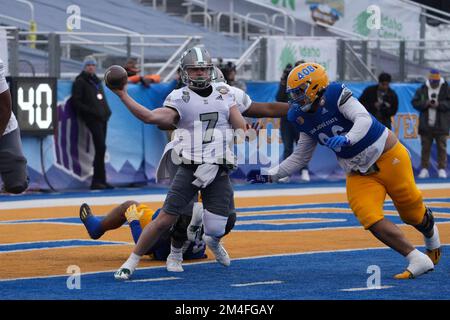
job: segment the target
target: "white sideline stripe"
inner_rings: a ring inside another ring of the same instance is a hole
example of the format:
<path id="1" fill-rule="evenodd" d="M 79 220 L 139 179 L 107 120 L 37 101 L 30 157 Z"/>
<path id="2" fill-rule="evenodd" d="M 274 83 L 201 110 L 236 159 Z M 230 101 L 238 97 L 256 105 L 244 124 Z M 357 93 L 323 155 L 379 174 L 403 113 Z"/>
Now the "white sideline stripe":
<path id="1" fill-rule="evenodd" d="M 53 199 L 39 199 L 35 200 L 13 201 L 5 201 L 0 203 L 0 209 L 14 209 L 33 208 L 52 207 L 75 206 L 79 206 L 83 203 L 89 203 L 89 205 L 103 205 L 120 204 L 131 199 L 140 202 L 163 202 L 165 198 L 165 194 L 157 195 L 139 195 L 134 196 L 132 195 L 124 196 L 88 197 L 69 198 Z"/>
<path id="2" fill-rule="evenodd" d="M 94 197 L 81 197 L 73 198 L 51 199 L 41 199 L 18 201 L 5 201 L 0 203 L 0 209 L 12 209 L 49 207 L 72 206 L 79 206 L 84 202 L 89 203 L 89 205 L 103 205 L 120 204 L 128 200 L 134 200 L 140 202 L 163 202 L 167 194 L 138 195 Z M 281 189 L 251 190 L 237 191 L 233 194 L 235 198 L 259 197 L 268 196 L 285 196 L 305 195 L 318 194 L 341 193 L 345 193 L 345 187 L 338 187 L 336 188 L 299 188 Z"/>
<path id="3" fill-rule="evenodd" d="M 373 287 L 367 287 L 355 288 L 341 289 L 340 291 L 352 292 L 359 291 L 375 290 L 379 290 L 391 288 L 394 286 L 375 286 Z"/>
<path id="4" fill-rule="evenodd" d="M 229 286 L 236 287 L 254 286 L 257 285 L 265 285 L 280 284 L 285 282 L 278 280 L 274 280 L 272 281 L 254 282 L 250 283 L 232 284 Z"/>
<path id="5" fill-rule="evenodd" d="M 155 282 L 162 281 L 177 280 L 182 278 L 176 277 L 162 277 L 160 278 L 150 278 L 146 279 L 130 280 L 124 281 L 127 282 Z"/>
<path id="6" fill-rule="evenodd" d="M 140 202 L 164 202 L 166 195 L 164 192 L 163 194 L 137 195 L 94 197 L 88 197 L 82 196 L 74 198 L 50 199 L 25 200 L 21 201 L 4 201 L 0 202 L 0 210 L 7 209 L 35 208 L 50 207 L 73 206 L 79 206 L 84 202 L 94 205 L 103 205 L 120 204 L 128 200 L 134 200 Z M 262 197 L 271 196 L 295 196 L 308 195 L 331 194 L 340 193 L 345 195 L 346 187 L 317 187 L 315 188 L 279 188 L 259 190 L 247 190 L 235 191 L 234 196 L 236 198 Z M 434 184 L 418 184 L 419 189 L 423 190 L 436 189 L 450 189 L 450 183 L 442 183 Z"/>

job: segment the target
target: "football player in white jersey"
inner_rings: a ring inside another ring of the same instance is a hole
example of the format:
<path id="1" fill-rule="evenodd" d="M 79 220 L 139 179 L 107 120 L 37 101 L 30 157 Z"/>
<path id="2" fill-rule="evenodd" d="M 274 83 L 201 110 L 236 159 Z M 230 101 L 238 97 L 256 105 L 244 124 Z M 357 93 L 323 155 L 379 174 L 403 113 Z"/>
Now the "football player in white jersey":
<path id="1" fill-rule="evenodd" d="M 138 118 L 145 122 L 163 127 L 177 126 L 181 139 L 176 150 L 182 161 L 179 165 L 160 213 L 156 219 L 145 227 L 133 252 L 128 259 L 115 274 L 116 279 L 125 280 L 130 278 L 141 258 L 156 242 L 161 234 L 174 224 L 178 216 L 197 192 L 201 190 L 204 209 L 203 222 L 205 235 L 203 239 L 214 254 L 218 262 L 226 266 L 230 264 L 229 256 L 220 242 L 220 238 L 224 235 L 229 213 L 229 206 L 233 196 L 233 192 L 228 173 L 230 166 L 234 166 L 234 156 L 229 146 L 233 133 L 231 129 L 240 129 L 243 134 L 246 129 L 245 121 L 238 109 L 234 97 L 228 90 L 220 89 L 212 80 L 213 65 L 209 54 L 203 47 L 193 47 L 183 54 L 181 59 L 182 79 L 187 86 L 174 91 L 167 97 L 163 108 L 158 108 L 152 111 L 135 102 L 127 93 L 126 88 L 113 90 L 130 111 Z"/>
<path id="2" fill-rule="evenodd" d="M 9 193 L 18 194 L 23 192 L 28 188 L 27 163 L 22 151 L 22 145 L 20 136 L 20 132 L 17 121 L 12 111 L 12 105 L 10 92 L 5 78 L 3 61 L 0 58 L 0 172 L 3 182 L 3 190 Z"/>
<path id="3" fill-rule="evenodd" d="M 213 81 L 220 84 L 219 89 L 229 90 L 235 97 L 238 108 L 242 115 L 259 118 L 264 117 L 280 117 L 287 114 L 289 107 L 288 103 L 278 102 L 254 102 L 242 89 L 227 85 L 224 75 L 218 67 L 214 67 L 213 77 Z M 179 136 L 176 131 L 172 134 L 173 140 L 168 143 L 165 148 L 157 169 L 157 183 L 166 180 L 172 181 L 177 169 L 177 165 L 172 161 L 176 154 L 171 152 L 180 142 Z M 194 210 L 194 202 L 198 207 L 202 207 L 202 203 L 197 202 L 197 194 L 194 198 L 183 211 L 185 215 L 193 215 L 187 230 L 187 238 L 192 242 L 199 241 L 201 236 L 201 232 L 203 210 Z M 183 242 L 172 240 L 171 251 L 166 262 L 168 272 L 183 272 L 182 264 L 183 257 L 177 248 L 183 247 Z M 230 205 L 230 213 L 227 224 L 227 233 L 233 229 L 236 219 L 236 211 L 233 199 Z M 251 124 L 247 123 L 247 128 L 260 129 L 259 122 L 247 119 Z M 172 128 L 163 128 L 166 129 L 174 129 Z"/>

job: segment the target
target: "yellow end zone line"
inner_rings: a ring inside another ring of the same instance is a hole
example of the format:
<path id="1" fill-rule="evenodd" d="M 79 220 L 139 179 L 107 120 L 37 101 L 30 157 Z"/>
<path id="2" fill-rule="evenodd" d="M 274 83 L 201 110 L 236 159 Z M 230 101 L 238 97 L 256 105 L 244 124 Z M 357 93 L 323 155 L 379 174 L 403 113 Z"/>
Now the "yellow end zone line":
<path id="1" fill-rule="evenodd" d="M 231 259 L 231 261 L 258 259 L 276 257 L 292 256 L 301 255 L 308 255 L 326 253 L 331 253 L 350 252 L 355 251 L 376 250 L 391 249 L 386 246 L 381 246 L 379 247 L 370 247 L 347 249 L 329 250 L 287 253 L 269 255 L 265 255 L 246 257 Z M 44 276 L 32 277 L 12 278 L 6 279 L 0 279 L 0 282 L 15 281 L 23 280 L 44 279 L 63 277 L 68 277 L 72 274 L 61 274 L 59 275 Z M 86 275 L 91 275 L 103 273 L 111 273 L 112 278 L 114 273 L 118 270 L 116 269 L 112 270 L 96 271 L 91 272 L 81 273 L 81 276 Z M 203 264 L 218 263 L 212 259 L 207 261 L 191 262 L 186 262 L 183 264 L 184 266 L 191 265 L 199 265 Z M 144 270 L 161 269 L 165 269 L 167 266 L 151 266 L 149 267 L 138 268 L 135 270 Z M 442 243 L 441 246 L 446 246 L 450 245 L 449 243 Z"/>

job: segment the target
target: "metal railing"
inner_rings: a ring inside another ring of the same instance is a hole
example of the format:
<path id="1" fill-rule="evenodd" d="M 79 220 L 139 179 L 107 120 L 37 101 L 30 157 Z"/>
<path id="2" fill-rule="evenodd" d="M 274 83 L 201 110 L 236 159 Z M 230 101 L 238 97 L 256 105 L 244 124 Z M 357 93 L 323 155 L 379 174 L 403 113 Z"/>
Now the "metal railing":
<path id="1" fill-rule="evenodd" d="M 204 16 L 204 26 L 212 31 L 221 32 L 227 35 L 234 36 L 234 24 L 236 20 L 240 28 L 238 34 L 243 40 L 248 40 L 255 35 L 259 35 L 262 33 L 248 33 L 251 26 L 262 28 L 265 32 L 266 35 L 278 33 L 286 35 L 296 35 L 296 23 L 295 18 L 283 11 L 276 8 L 270 8 L 277 13 L 269 17 L 269 14 L 254 12 L 246 13 L 245 15 L 232 11 L 227 12 L 209 13 L 207 0 L 189 0 L 181 4 L 188 7 L 188 11 L 185 17 L 185 21 L 191 21 L 190 18 L 195 15 Z M 230 32 L 222 32 L 220 29 L 220 25 L 223 16 L 229 16 L 230 22 Z M 203 11 L 196 12 L 192 12 L 192 8 L 193 4 L 203 8 Z M 284 27 L 277 26 L 276 22 L 280 17 L 284 19 Z M 216 19 L 210 19 L 211 15 L 217 15 Z M 289 21 L 291 24 L 291 32 L 289 32 Z M 256 19 L 251 17 L 262 17 L 262 19 Z M 234 6 L 230 6 L 232 9 Z M 263 6 L 263 4 L 258 4 Z"/>
<path id="2" fill-rule="evenodd" d="M 10 52 L 9 57 L 10 73 L 13 75 L 19 75 L 18 66 L 19 60 L 23 60 L 20 56 L 19 51 L 19 47 L 33 43 L 43 49 L 35 52 L 48 53 L 48 66 L 47 75 L 65 78 L 66 77 L 72 77 L 73 73 L 68 73 L 60 72 L 61 68 L 62 50 L 68 46 L 75 49 L 76 47 L 91 51 L 97 58 L 100 66 L 107 59 L 119 59 L 123 60 L 131 57 L 135 57 L 139 59 L 142 73 L 146 73 L 149 69 L 157 74 L 164 75 L 167 73 L 172 74 L 172 66 L 178 64 L 174 61 L 192 42 L 199 43 L 203 37 L 199 36 L 182 36 L 138 34 L 110 33 L 84 32 L 54 32 L 42 31 L 36 32 L 24 31 L 20 31 L 16 28 L 9 27 L 4 29 L 8 30 L 7 37 Z M 151 52 L 146 52 L 145 48 L 162 48 L 175 50 L 162 60 L 157 61 L 151 56 Z M 39 36 L 39 40 L 32 41 L 26 38 L 31 34 Z M 101 48 L 106 48 L 110 51 L 102 51 Z M 145 59 L 149 60 L 150 58 L 153 60 L 146 63 Z"/>

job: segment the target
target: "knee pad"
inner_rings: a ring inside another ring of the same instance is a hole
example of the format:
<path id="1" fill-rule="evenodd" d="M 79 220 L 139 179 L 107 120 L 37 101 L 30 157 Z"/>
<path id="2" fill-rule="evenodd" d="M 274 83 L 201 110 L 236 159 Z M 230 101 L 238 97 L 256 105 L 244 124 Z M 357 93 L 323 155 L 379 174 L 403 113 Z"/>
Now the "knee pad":
<path id="1" fill-rule="evenodd" d="M 236 212 L 233 212 L 229 215 L 225 229 L 225 234 L 223 235 L 226 235 L 231 232 L 232 229 L 234 228 L 236 220 Z"/>
<path id="2" fill-rule="evenodd" d="M 424 220 L 422 224 L 415 226 L 417 230 L 421 232 L 426 234 L 431 232 L 433 230 L 434 226 L 434 217 L 432 213 L 431 209 L 427 208 L 426 209 L 424 217 Z"/>
<path id="3" fill-rule="evenodd" d="M 227 217 L 222 216 L 212 213 L 209 211 L 205 209 L 203 215 L 203 219 L 204 231 L 205 235 L 206 235 L 219 238 L 223 236 L 225 233 L 225 231 L 228 219 Z"/>

